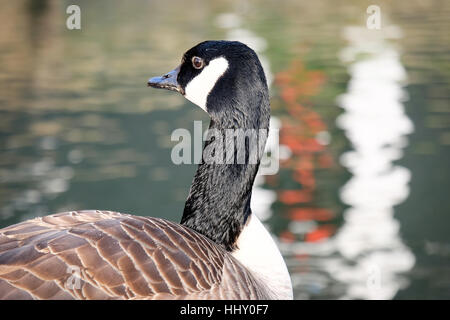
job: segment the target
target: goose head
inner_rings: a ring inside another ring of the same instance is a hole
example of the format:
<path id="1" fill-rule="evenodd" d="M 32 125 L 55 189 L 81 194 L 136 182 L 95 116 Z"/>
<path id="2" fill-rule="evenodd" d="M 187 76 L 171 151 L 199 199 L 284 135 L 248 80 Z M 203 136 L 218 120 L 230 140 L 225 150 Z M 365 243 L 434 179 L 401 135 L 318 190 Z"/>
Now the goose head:
<path id="1" fill-rule="evenodd" d="M 236 41 L 204 41 L 185 52 L 178 67 L 162 76 L 150 78 L 147 86 L 176 91 L 208 113 L 212 120 L 212 124 L 219 128 L 255 128 L 268 128 L 270 115 L 267 83 L 262 66 L 255 52 L 244 44 Z"/>
<path id="2" fill-rule="evenodd" d="M 188 50 L 182 57 L 180 65 L 172 71 L 162 76 L 149 79 L 148 86 L 176 91 L 208 113 L 211 119 L 209 129 L 220 133 L 221 140 L 230 130 L 234 132 L 250 131 L 258 135 L 257 146 L 244 143 L 246 157 L 243 162 L 238 162 L 236 156 L 232 163 L 200 163 L 193 181 L 185 206 L 181 223 L 195 230 L 231 251 L 237 248 L 237 240 L 251 214 L 250 203 L 253 183 L 258 170 L 269 127 L 270 113 L 268 89 L 263 69 L 255 52 L 243 43 L 232 41 L 205 41 Z M 239 153 L 233 139 L 224 139 L 223 154 L 234 156 Z M 204 151 L 208 147 L 211 141 L 205 141 Z M 250 157 L 250 147 L 254 151 Z"/>

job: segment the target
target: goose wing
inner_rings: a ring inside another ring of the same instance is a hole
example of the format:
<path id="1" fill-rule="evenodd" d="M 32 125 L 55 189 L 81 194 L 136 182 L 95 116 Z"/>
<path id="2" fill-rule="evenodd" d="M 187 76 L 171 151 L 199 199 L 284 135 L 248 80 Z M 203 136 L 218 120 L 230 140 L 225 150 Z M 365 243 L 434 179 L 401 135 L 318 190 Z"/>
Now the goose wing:
<path id="1" fill-rule="evenodd" d="M 190 229 L 163 219 L 142 217 L 106 211 L 73 211 L 32 219 L 0 230 L 0 299 L 265 299 L 269 298 L 268 291 L 261 286 L 250 272 L 226 251 L 205 237 Z"/>

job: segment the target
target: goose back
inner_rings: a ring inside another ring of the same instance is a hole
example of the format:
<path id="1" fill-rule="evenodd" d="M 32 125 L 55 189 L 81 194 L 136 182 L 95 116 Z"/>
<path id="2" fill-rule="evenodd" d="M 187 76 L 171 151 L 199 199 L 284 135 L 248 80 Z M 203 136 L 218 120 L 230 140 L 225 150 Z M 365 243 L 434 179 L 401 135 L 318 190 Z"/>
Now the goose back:
<path id="1" fill-rule="evenodd" d="M 0 230 L 0 299 L 267 299 L 271 298 L 270 290 L 259 282 L 251 272 L 220 246 L 193 230 L 163 219 L 135 216 L 107 211 L 72 211 L 29 220 Z"/>

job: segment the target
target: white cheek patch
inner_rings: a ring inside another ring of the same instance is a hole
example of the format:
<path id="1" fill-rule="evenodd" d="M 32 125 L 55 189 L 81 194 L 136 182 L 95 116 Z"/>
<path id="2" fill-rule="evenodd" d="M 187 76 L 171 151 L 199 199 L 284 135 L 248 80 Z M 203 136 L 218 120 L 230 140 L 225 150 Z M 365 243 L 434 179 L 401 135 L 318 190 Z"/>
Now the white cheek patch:
<path id="1" fill-rule="evenodd" d="M 206 107 L 207 99 L 208 95 L 214 87 L 219 78 L 223 75 L 228 68 L 228 61 L 224 57 L 220 57 L 210 61 L 208 65 L 194 78 L 189 82 L 185 88 L 185 97 L 192 102 L 197 105 L 205 111 L 207 111 Z"/>

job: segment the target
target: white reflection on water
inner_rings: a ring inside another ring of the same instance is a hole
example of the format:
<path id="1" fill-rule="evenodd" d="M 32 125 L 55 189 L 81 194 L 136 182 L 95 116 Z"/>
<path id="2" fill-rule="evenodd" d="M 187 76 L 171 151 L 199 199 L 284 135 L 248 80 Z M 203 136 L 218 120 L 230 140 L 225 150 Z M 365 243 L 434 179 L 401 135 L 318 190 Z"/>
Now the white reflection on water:
<path id="1" fill-rule="evenodd" d="M 398 51 L 388 41 L 401 36 L 401 31 L 396 27 L 386 27 L 379 31 L 373 31 L 360 27 L 349 27 L 344 30 L 344 35 L 350 44 L 341 52 L 341 60 L 349 65 L 348 69 L 351 77 L 347 93 L 339 97 L 338 103 L 345 111 L 337 120 L 337 124 L 341 127 L 352 144 L 353 150 L 343 154 L 340 161 L 354 175 L 342 188 L 340 194 L 342 201 L 352 207 L 343 212 L 345 221 L 334 239 L 337 251 L 346 259 L 354 263 L 350 264 L 331 266 L 332 276 L 348 286 L 345 298 L 382 299 L 392 299 L 404 283 L 399 273 L 408 271 L 413 267 L 415 259 L 408 247 L 403 243 L 399 234 L 399 223 L 394 217 L 394 206 L 404 201 L 409 193 L 409 183 L 411 175 L 409 170 L 393 163 L 404 155 L 402 150 L 407 144 L 406 136 L 413 131 L 413 124 L 405 113 L 402 102 L 407 98 L 401 84 L 406 80 L 406 73 L 401 63 Z"/>

